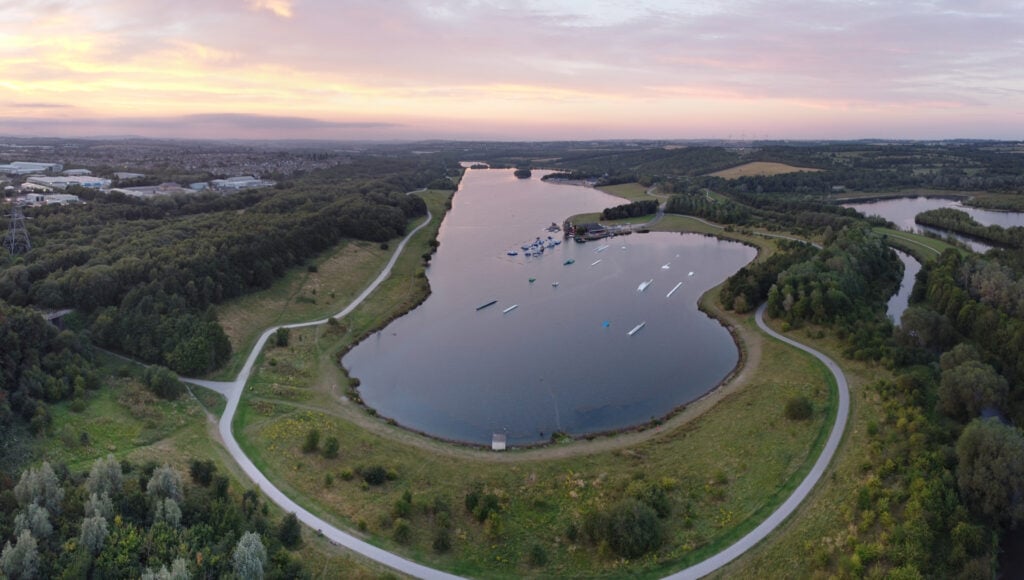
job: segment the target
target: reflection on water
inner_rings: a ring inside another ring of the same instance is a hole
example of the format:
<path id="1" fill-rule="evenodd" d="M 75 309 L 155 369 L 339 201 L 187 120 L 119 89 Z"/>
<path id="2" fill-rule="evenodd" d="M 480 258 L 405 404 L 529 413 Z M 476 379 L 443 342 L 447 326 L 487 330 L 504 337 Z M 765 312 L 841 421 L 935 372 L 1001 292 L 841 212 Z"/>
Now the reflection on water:
<path id="1" fill-rule="evenodd" d="M 908 254 L 897 250 L 896 252 L 904 266 L 904 272 L 900 287 L 897 292 L 890 299 L 887 306 L 887 315 L 898 326 L 900 322 L 903 312 L 907 309 L 909 297 L 913 289 L 915 278 L 921 267 L 920 263 Z"/>
<path id="2" fill-rule="evenodd" d="M 930 231 L 939 233 L 944 236 L 950 234 L 944 231 L 917 225 L 914 221 L 916 215 L 925 211 L 941 208 L 951 208 L 966 212 L 983 225 L 997 225 L 1003 227 L 1024 226 L 1024 213 L 1014 212 L 1002 212 L 978 209 L 965 206 L 954 199 L 920 197 L 909 197 L 880 200 L 871 202 L 843 204 L 843 207 L 851 208 L 865 214 L 883 217 L 903 230 L 921 233 Z M 990 245 L 963 236 L 953 235 L 963 241 L 976 251 L 983 252 L 992 249 Z"/>
<path id="3" fill-rule="evenodd" d="M 505 170 L 468 170 L 439 235 L 440 247 L 428 271 L 433 294 L 423 305 L 354 348 L 342 362 L 361 381 L 360 394 L 369 406 L 404 425 L 443 438 L 487 444 L 494 432 L 505 432 L 511 444 L 545 441 L 557 430 L 575 435 L 632 426 L 660 416 L 706 393 L 734 368 L 739 354 L 727 330 L 695 308 L 698 297 L 755 257 L 754 248 L 693 234 L 638 234 L 582 244 L 568 241 L 546 250 L 542 257 L 523 257 L 520 247 L 538 237 L 547 238 L 546 226 L 572 214 L 617 205 L 621 200 L 588 188 L 546 184 L 536 179 L 518 180 Z M 627 333 L 642 322 L 647 323 L 631 336 Z M 638 286 L 653 279 L 642 292 Z M 494 299 L 496 304 L 476 309 Z"/>

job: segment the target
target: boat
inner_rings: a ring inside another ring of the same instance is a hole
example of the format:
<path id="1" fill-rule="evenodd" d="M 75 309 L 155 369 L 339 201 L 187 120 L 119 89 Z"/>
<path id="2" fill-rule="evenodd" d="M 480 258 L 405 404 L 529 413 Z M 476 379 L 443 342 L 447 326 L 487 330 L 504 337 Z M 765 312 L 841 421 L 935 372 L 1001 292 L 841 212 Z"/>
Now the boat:
<path id="1" fill-rule="evenodd" d="M 670 265 L 671 264 L 667 263 L 661 267 L 661 269 L 666 270 L 670 269 Z"/>
<path id="2" fill-rule="evenodd" d="M 497 303 L 497 302 L 496 298 L 495 300 L 491 300 L 483 304 L 482 304 L 475 309 L 478 310 L 478 311 L 484 309 Z"/>
<path id="3" fill-rule="evenodd" d="M 692 272 L 691 270 L 688 274 L 688 276 L 693 276 L 694 274 L 693 270 Z"/>
<path id="4" fill-rule="evenodd" d="M 562 264 L 565 265 L 570 265 L 575 263 L 575 260 L 571 258 L 569 259 L 568 259 Z"/>
<path id="5" fill-rule="evenodd" d="M 629 335 L 627 336 L 632 336 L 636 333 L 640 331 L 646 324 L 645 320 L 639 324 L 627 333 Z"/>
<path id="6" fill-rule="evenodd" d="M 609 245 L 605 244 L 606 245 L 602 245 L 595 249 L 595 252 L 598 253 L 602 252 L 606 250 L 610 247 Z"/>
<path id="7" fill-rule="evenodd" d="M 528 279 L 531 284 L 535 282 L 536 280 L 536 278 L 532 277 Z"/>
<path id="8" fill-rule="evenodd" d="M 518 307 L 518 304 L 515 304 L 503 310 L 503 314 L 506 314 L 510 312 Z"/>
<path id="9" fill-rule="evenodd" d="M 508 256 L 517 256 L 518 254 L 519 253 L 515 250 L 511 250 L 507 251 L 507 253 Z"/>
<path id="10" fill-rule="evenodd" d="M 653 279 L 651 279 L 651 280 L 643 282 L 639 285 L 637 289 L 640 293 L 641 292 L 645 291 L 647 287 L 648 287 L 653 283 Z"/>
<path id="11" fill-rule="evenodd" d="M 670 297 L 681 287 L 682 283 L 683 282 L 679 282 L 671 291 L 667 293 L 666 298 Z"/>
<path id="12" fill-rule="evenodd" d="M 553 282 L 552 285 L 553 287 L 557 287 L 559 286 L 559 282 Z"/>
<path id="13" fill-rule="evenodd" d="M 595 266 L 603 260 L 599 259 L 597 260 L 591 264 L 591 266 Z"/>

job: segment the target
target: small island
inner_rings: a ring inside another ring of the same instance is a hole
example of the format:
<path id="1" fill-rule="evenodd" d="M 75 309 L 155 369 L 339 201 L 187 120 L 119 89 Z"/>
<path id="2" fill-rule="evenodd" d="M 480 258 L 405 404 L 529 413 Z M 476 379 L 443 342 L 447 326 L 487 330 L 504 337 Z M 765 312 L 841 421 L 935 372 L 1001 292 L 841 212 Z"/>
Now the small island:
<path id="1" fill-rule="evenodd" d="M 514 173 L 515 177 L 522 179 L 529 179 L 532 175 L 532 171 L 528 168 L 518 168 Z"/>

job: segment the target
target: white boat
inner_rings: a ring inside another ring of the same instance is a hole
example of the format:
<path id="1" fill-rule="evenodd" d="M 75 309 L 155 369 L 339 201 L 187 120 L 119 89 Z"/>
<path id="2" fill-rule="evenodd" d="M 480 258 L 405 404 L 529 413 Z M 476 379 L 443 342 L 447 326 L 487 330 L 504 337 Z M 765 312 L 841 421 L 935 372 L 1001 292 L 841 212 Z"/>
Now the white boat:
<path id="1" fill-rule="evenodd" d="M 559 282 L 553 282 L 552 285 L 553 287 L 557 287 L 559 286 Z"/>
<path id="2" fill-rule="evenodd" d="M 515 304 L 503 310 L 503 313 L 508 313 L 517 308 L 519 304 Z"/>
<path id="3" fill-rule="evenodd" d="M 628 336 L 632 336 L 636 333 L 640 331 L 646 324 L 646 322 L 642 322 L 636 326 L 626 334 L 628 334 Z"/>
<path id="4" fill-rule="evenodd" d="M 591 264 L 591 266 L 595 266 L 603 260 L 599 259 L 597 260 Z"/>
<path id="5" fill-rule="evenodd" d="M 675 285 L 671 291 L 667 293 L 666 298 L 667 298 L 671 297 L 681 286 L 683 282 L 680 282 Z"/>
<path id="6" fill-rule="evenodd" d="M 693 270 L 692 272 L 691 270 L 688 274 L 688 276 L 693 276 L 694 274 Z"/>
<path id="7" fill-rule="evenodd" d="M 664 270 L 668 270 L 670 269 L 670 265 L 671 264 L 667 263 L 660 268 Z"/>
<path id="8" fill-rule="evenodd" d="M 644 291 L 653 283 L 653 279 L 651 279 L 651 280 L 643 282 L 639 284 L 637 289 L 640 293 Z"/>
<path id="9" fill-rule="evenodd" d="M 598 253 L 602 252 L 606 250 L 610 247 L 609 245 L 605 244 L 606 245 L 602 245 L 595 249 L 595 252 Z"/>

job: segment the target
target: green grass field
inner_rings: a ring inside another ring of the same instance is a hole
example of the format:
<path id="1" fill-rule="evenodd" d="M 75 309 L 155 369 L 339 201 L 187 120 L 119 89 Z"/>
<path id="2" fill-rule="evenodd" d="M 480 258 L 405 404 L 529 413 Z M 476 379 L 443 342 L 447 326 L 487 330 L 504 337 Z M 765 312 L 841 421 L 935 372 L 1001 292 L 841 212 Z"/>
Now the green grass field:
<path id="1" fill-rule="evenodd" d="M 598 187 L 599 190 L 622 198 L 631 202 L 649 200 L 654 198 L 646 193 L 648 188 L 638 183 L 629 183 L 625 184 Z"/>
<path id="2" fill-rule="evenodd" d="M 875 231 L 886 236 L 889 244 L 911 254 L 920 262 L 926 262 L 932 260 L 948 249 L 953 249 L 962 253 L 968 253 L 969 251 L 940 240 L 923 235 L 884 228 L 874 228 Z"/>

